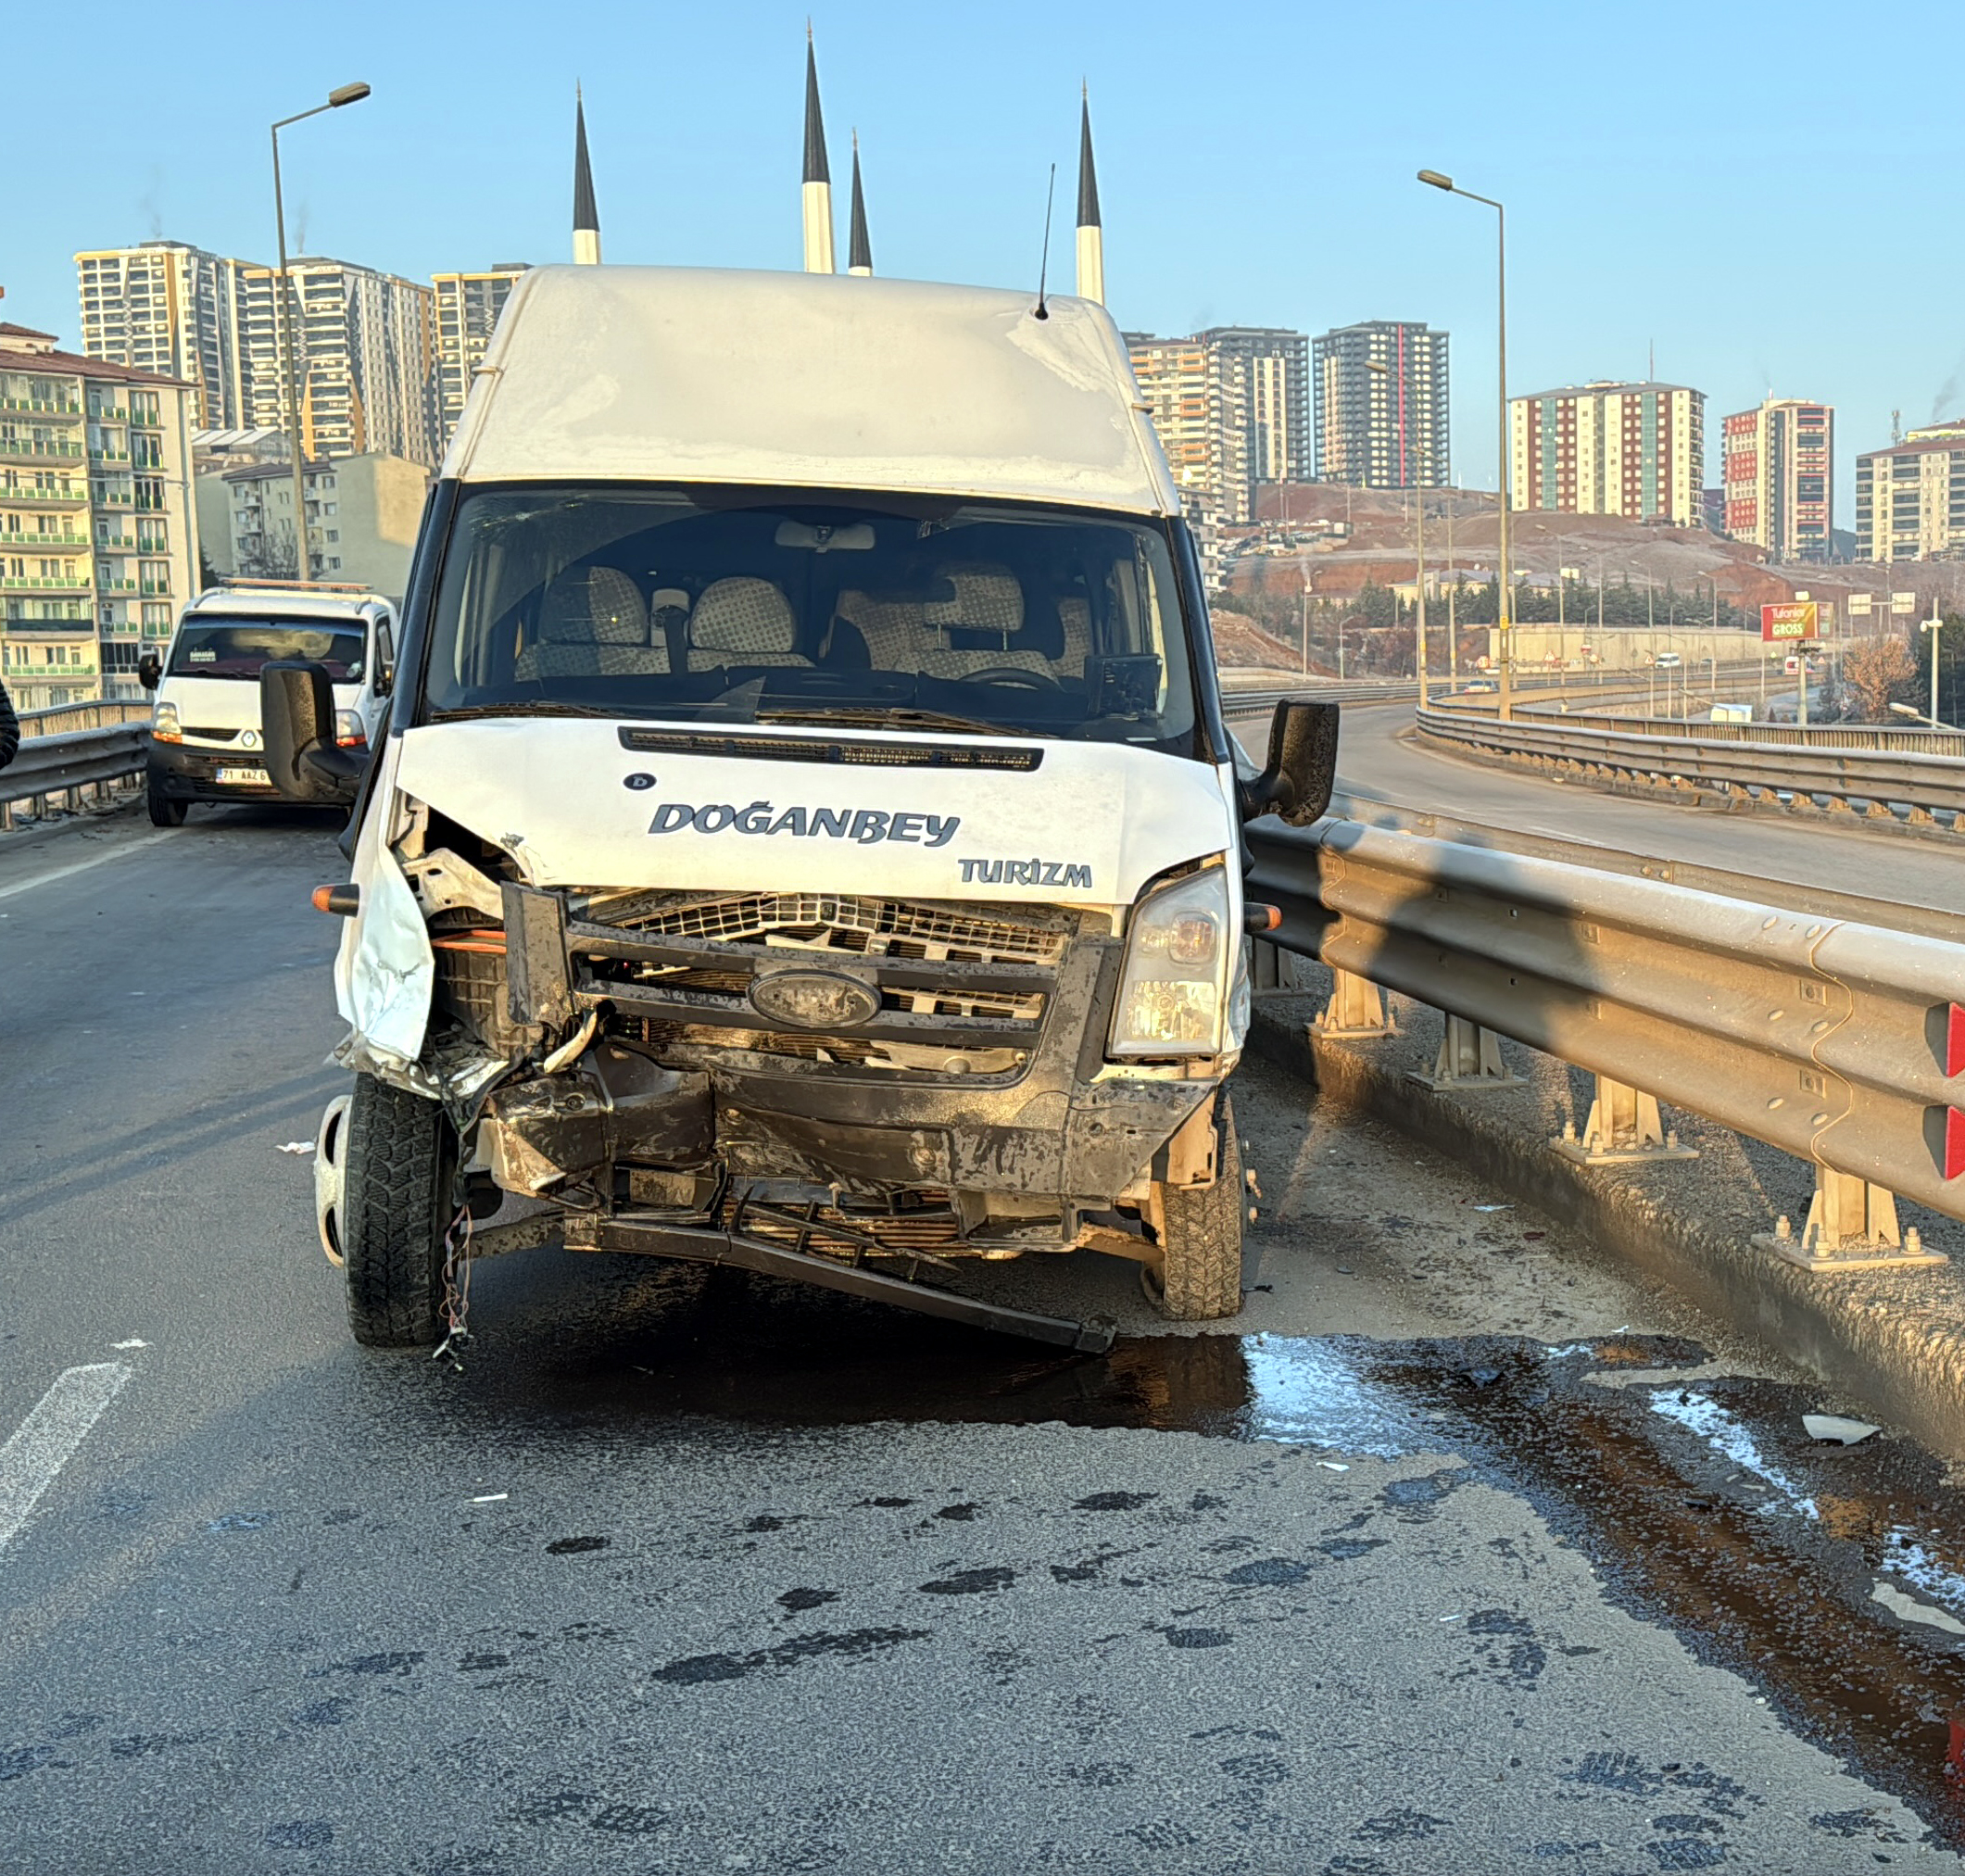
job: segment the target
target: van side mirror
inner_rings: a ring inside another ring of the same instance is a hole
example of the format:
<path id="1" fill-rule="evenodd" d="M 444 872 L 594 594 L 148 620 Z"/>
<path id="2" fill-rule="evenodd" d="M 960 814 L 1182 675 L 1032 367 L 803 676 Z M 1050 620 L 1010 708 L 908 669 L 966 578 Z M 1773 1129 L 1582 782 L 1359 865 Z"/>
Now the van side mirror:
<path id="1" fill-rule="evenodd" d="M 1243 818 L 1250 821 L 1274 812 L 1291 826 L 1306 826 L 1327 813 L 1334 787 L 1339 735 L 1340 705 L 1331 701 L 1287 700 L 1278 704 L 1271 726 L 1267 767 L 1241 788 Z"/>
<path id="2" fill-rule="evenodd" d="M 272 661 L 262 666 L 260 679 L 261 711 L 265 762 L 271 779 L 283 795 L 296 801 L 333 804 L 351 801 L 366 765 L 365 759 L 337 746 L 334 737 L 335 712 L 332 681 L 323 664 L 302 661 Z"/>
<path id="3" fill-rule="evenodd" d="M 160 686 L 162 674 L 161 660 L 156 650 L 145 650 L 140 656 L 137 666 L 137 677 L 142 687 L 154 693 Z"/>

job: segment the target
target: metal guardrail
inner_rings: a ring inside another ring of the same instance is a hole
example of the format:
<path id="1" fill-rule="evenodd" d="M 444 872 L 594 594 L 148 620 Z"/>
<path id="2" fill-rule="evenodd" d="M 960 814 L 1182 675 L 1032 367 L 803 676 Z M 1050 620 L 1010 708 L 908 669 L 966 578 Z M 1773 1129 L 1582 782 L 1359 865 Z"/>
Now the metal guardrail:
<path id="1" fill-rule="evenodd" d="M 1755 736 L 1751 740 L 1716 739 L 1688 733 L 1682 724 L 1665 734 L 1655 721 L 1640 719 L 1642 731 L 1603 726 L 1603 719 L 1515 718 L 1507 723 L 1458 711 L 1426 710 L 1417 713 L 1421 733 L 1434 740 L 1519 758 L 1590 775 L 1606 774 L 1681 788 L 1693 785 L 1791 806 L 1812 805 L 1816 798 L 1871 807 L 1879 816 L 1888 815 L 1890 803 L 1905 803 L 1914 818 L 1965 812 L 1965 759 L 1949 754 L 1841 748 Z M 1757 725 L 1699 725 L 1703 728 L 1762 728 Z"/>
<path id="2" fill-rule="evenodd" d="M 77 706 L 77 710 L 135 711 L 138 717 L 104 727 L 73 729 L 53 733 L 31 733 L 23 738 L 13 762 L 0 773 L 0 828 L 11 827 L 17 808 L 26 805 L 37 815 L 46 812 L 49 802 L 59 796 L 70 811 L 80 806 L 83 788 L 99 798 L 104 786 L 144 772 L 149 734 L 147 707 L 110 704 Z M 63 712 L 32 712 L 36 718 Z"/>
<path id="3" fill-rule="evenodd" d="M 97 699 L 19 712 L 19 721 L 23 739 L 83 730 L 147 723 L 153 711 L 148 699 L 140 700 Z"/>
<path id="4" fill-rule="evenodd" d="M 1271 818 L 1250 827 L 1251 896 L 1279 905 L 1284 917 L 1270 942 L 1392 989 L 1816 1164 L 1819 1206 L 1808 1235 L 1832 1268 L 1835 1251 L 1880 1263 L 1896 1234 L 1893 1193 L 1965 1220 L 1965 943 L 1340 820 L 1296 831 Z M 1858 1243 L 1833 1223 L 1839 1178 L 1858 1183 L 1859 1215 L 1877 1223 Z"/>
<path id="5" fill-rule="evenodd" d="M 1716 742 L 1770 744 L 1813 749 L 1828 749 L 1871 752 L 1921 753 L 1965 761 L 1965 732 L 1871 725 L 1704 722 L 1583 711 L 1578 713 L 1587 727 L 1627 734 L 1656 734 L 1662 723 L 1670 723 L 1672 734 Z"/>

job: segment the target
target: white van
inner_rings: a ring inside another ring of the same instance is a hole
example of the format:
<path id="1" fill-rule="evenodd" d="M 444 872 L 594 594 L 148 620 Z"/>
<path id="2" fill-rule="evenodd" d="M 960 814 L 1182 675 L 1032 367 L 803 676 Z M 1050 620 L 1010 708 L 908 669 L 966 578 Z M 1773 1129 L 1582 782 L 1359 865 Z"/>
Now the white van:
<path id="1" fill-rule="evenodd" d="M 945 1284 L 956 1263 L 1090 1250 L 1129 1259 L 1169 1316 L 1219 1317 L 1240 1309 L 1245 1197 L 1227 1089 L 1249 1022 L 1244 932 L 1281 914 L 1243 905 L 1241 822 L 1261 811 L 1308 822 L 1329 800 L 1336 707 L 1282 705 L 1266 772 L 1238 774 L 1222 719 L 1196 552 L 1116 328 L 1101 307 L 1077 299 L 829 275 L 547 266 L 515 286 L 444 465 L 413 562 L 390 726 L 350 823 L 351 876 L 315 899 L 348 918 L 334 973 L 354 1086 L 322 1125 L 319 1175 L 323 1241 L 346 1269 L 353 1333 L 371 1346 L 429 1345 L 461 1318 L 460 1259 L 544 1242 L 740 1265 L 1085 1349 L 1108 1345 L 1112 1328 L 1027 1315 Z M 345 784 L 357 766 L 331 747 L 328 674 L 285 662 L 264 673 L 270 772 L 296 799 Z M 532 1213 L 472 1229 L 516 1196 Z"/>
<path id="2" fill-rule="evenodd" d="M 329 675 L 336 714 L 334 738 L 340 748 L 363 756 L 382 724 L 393 674 L 395 609 L 391 601 L 359 585 L 256 580 L 227 583 L 201 593 L 185 609 L 163 657 L 147 652 L 139 665 L 140 681 L 156 694 L 147 766 L 149 816 L 156 826 L 181 826 L 191 803 L 282 800 L 264 767 L 259 690 L 260 669 L 270 661 L 303 659 L 320 663 Z M 345 785 L 338 799 L 353 800 L 353 787 Z"/>

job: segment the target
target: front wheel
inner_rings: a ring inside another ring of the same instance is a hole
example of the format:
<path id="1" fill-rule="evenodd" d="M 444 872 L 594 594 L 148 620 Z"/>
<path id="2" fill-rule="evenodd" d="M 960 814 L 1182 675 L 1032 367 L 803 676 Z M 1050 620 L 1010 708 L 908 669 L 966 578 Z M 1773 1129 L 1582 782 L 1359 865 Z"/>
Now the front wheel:
<path id="1" fill-rule="evenodd" d="M 359 1074 L 342 1126 L 341 1160 L 344 1182 L 339 1221 L 340 1248 L 345 1261 L 349 1323 L 357 1342 L 374 1348 L 434 1347 L 443 1337 L 444 1236 L 448 1218 L 448 1189 L 456 1150 L 447 1120 L 436 1103 Z"/>
<path id="2" fill-rule="evenodd" d="M 1245 1205 L 1240 1151 L 1229 1096 L 1224 1089 L 1216 1103 L 1216 1177 L 1204 1187 L 1161 1186 L 1156 1193 L 1162 1224 L 1160 1263 L 1141 1265 L 1141 1287 L 1162 1315 L 1178 1321 L 1214 1320 L 1236 1316 L 1241 1307 L 1242 1248 Z"/>
<path id="3" fill-rule="evenodd" d="M 182 827 L 186 817 L 188 802 L 165 796 L 154 778 L 148 781 L 146 792 L 148 817 L 153 825 L 161 828 Z"/>

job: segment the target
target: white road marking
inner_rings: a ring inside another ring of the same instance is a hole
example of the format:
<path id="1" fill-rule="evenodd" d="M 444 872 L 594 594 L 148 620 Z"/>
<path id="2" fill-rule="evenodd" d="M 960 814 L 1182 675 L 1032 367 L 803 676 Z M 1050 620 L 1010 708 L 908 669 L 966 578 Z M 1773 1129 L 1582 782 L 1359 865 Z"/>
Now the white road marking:
<path id="1" fill-rule="evenodd" d="M 132 1372 L 124 1363 L 72 1366 L 62 1373 L 0 1451 L 0 1552 L 26 1523 L 39 1500 Z"/>
<path id="2" fill-rule="evenodd" d="M 69 877 L 107 862 L 139 850 L 160 841 L 178 837 L 170 830 L 157 830 L 148 835 L 45 873 L 5 886 L 0 886 L 0 900 L 35 888 Z"/>

